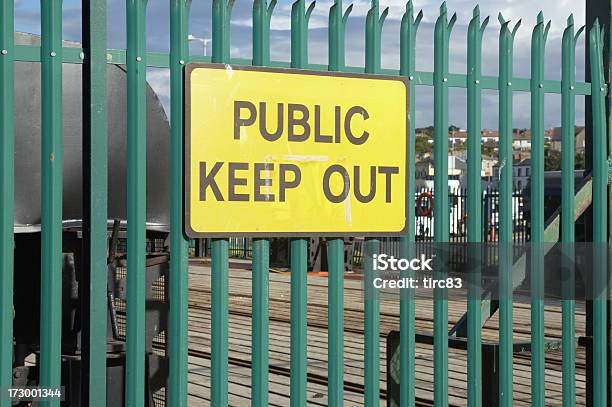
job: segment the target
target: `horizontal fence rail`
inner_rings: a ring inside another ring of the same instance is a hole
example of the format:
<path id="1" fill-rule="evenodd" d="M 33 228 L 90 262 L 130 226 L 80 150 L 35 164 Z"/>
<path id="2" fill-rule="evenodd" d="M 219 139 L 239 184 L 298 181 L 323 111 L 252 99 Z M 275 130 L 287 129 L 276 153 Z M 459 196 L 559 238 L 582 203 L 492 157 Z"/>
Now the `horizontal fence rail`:
<path id="1" fill-rule="evenodd" d="M 390 10 L 373 0 L 365 21 L 365 59 L 362 67 L 345 65 L 345 28 L 353 8 L 335 0 L 329 11 L 328 64 L 308 63 L 309 22 L 316 3 L 296 0 L 291 7 L 291 54 L 288 62 L 270 60 L 270 25 L 277 1 L 253 0 L 253 59 L 232 58 L 230 32 L 233 0 L 212 0 L 212 57 L 189 56 L 188 39 L 191 0 L 169 0 L 170 54 L 146 51 L 146 0 L 126 0 L 127 50 L 106 49 L 105 20 L 106 1 L 100 0 L 83 1 L 83 47 L 62 47 L 62 5 L 60 0 L 41 1 L 41 45 L 14 45 L 14 6 L 12 0 L 0 0 L 0 137 L 0 391 L 12 384 L 14 237 L 14 62 L 41 63 L 41 263 L 39 384 L 44 387 L 61 385 L 62 279 L 62 199 L 63 184 L 62 159 L 62 64 L 85 64 L 83 157 L 86 266 L 89 279 L 86 321 L 86 377 L 81 398 L 91 405 L 104 406 L 104 361 L 96 348 L 104 345 L 106 319 L 102 310 L 107 288 L 99 273 L 107 270 L 105 220 L 108 191 L 106 176 L 97 179 L 96 174 L 107 171 L 105 64 L 127 66 L 127 212 L 128 216 L 125 405 L 137 407 L 145 406 L 147 238 L 146 219 L 147 121 L 146 68 L 170 69 L 170 220 L 169 329 L 167 337 L 169 362 L 166 401 L 170 406 L 188 406 L 188 242 L 183 233 L 183 70 L 190 61 L 341 72 L 396 75 L 409 79 L 410 118 L 415 118 L 415 87 L 434 87 L 434 189 L 408 194 L 409 232 L 398 239 L 368 238 L 354 241 L 352 264 L 360 263 L 364 271 L 364 356 L 363 405 L 380 406 L 380 299 L 373 285 L 372 255 L 384 251 L 410 258 L 420 243 L 499 242 L 495 265 L 499 280 L 499 315 L 499 373 L 496 400 L 484 399 L 482 353 L 483 302 L 479 288 L 470 290 L 467 306 L 467 401 L 470 406 L 513 406 L 513 274 L 517 268 L 526 269 L 527 260 L 517 261 L 508 246 L 518 242 L 536 245 L 575 241 L 575 221 L 585 213 L 584 200 L 591 204 L 592 234 L 585 239 L 601 243 L 608 242 L 608 156 L 605 71 L 610 63 L 603 60 L 604 32 L 598 21 L 586 29 L 591 83 L 575 81 L 575 47 L 584 26 L 576 30 L 571 15 L 563 34 L 561 80 L 544 79 L 545 47 L 550 26 L 539 13 L 531 38 L 531 77 L 514 77 L 513 52 L 521 21 L 507 21 L 499 14 L 499 76 L 481 75 L 483 32 L 494 25 L 475 8 L 468 28 L 467 73 L 449 73 L 450 41 L 456 19 L 443 2 L 435 23 L 433 73 L 415 70 L 415 49 L 422 12 L 415 13 L 412 1 L 407 2 L 400 29 L 400 69 L 386 69 L 381 66 L 383 26 Z M 211 239 L 211 349 L 210 400 L 212 406 L 228 406 L 229 298 L 229 257 L 252 258 L 252 290 L 251 395 L 253 406 L 266 406 L 269 401 L 269 303 L 270 239 L 227 238 Z M 308 238 L 289 239 L 291 341 L 289 386 L 292 406 L 306 406 L 308 381 L 308 300 L 307 296 Z M 326 242 L 328 265 L 328 402 L 332 407 L 344 404 L 344 302 L 345 240 L 329 238 Z M 561 208 L 548 219 L 545 209 L 544 142 L 545 94 L 561 94 L 562 115 L 562 171 Z M 450 87 L 467 89 L 467 190 L 448 191 L 448 124 Z M 592 328 L 592 370 L 587 395 L 594 406 L 606 406 L 608 379 L 608 300 L 604 289 L 594 297 L 588 323 Z M 531 99 L 531 178 L 528 203 L 524 192 L 512 188 L 513 98 L 516 92 L 529 92 Z M 433 403 L 438 407 L 449 404 L 449 357 L 448 294 L 445 288 L 435 288 L 433 304 Z M 400 290 L 400 406 L 416 405 L 415 305 L 413 288 Z M 496 90 L 499 101 L 499 190 L 483 189 L 481 174 L 481 90 Z M 586 95 L 592 117 L 592 157 L 587 182 L 575 192 L 574 159 L 575 96 Z M 545 376 L 544 300 L 531 300 L 531 391 L 533 405 L 546 405 Z M 574 300 L 562 301 L 563 406 L 576 405 Z M 607 259 L 601 248 L 592 254 L 596 264 L 592 286 L 607 287 Z M 415 125 L 410 119 L 408 147 L 410 192 L 415 187 Z M 532 295 L 544 290 L 544 273 L 531 273 Z M 528 259 L 533 270 L 542 270 L 545 256 L 540 252 Z M 439 266 L 434 276 L 445 279 L 450 271 Z M 435 200 L 431 215 L 423 200 Z M 0 407 L 8 407 L 10 402 L 0 396 Z M 479 282 L 481 269 L 471 276 Z"/>
<path id="2" fill-rule="evenodd" d="M 39 47 L 32 45 L 15 45 L 15 61 L 32 62 L 40 62 Z M 148 51 L 143 55 L 146 55 L 147 67 L 154 68 L 169 68 L 169 59 L 168 54 Z M 83 49 L 76 47 L 64 47 L 63 63 L 78 64 L 83 63 L 82 56 Z M 447 79 L 448 88 L 468 88 L 467 75 L 456 73 L 449 73 Z M 433 72 L 415 71 L 412 76 L 415 86 L 433 86 Z M 111 64 L 122 65 L 126 64 L 126 50 L 110 49 L 107 52 L 107 62 Z M 530 92 L 530 79 L 522 77 L 512 77 L 513 92 Z M 542 84 L 544 93 L 561 94 L 561 81 L 557 80 L 545 79 Z M 479 84 L 481 89 L 494 90 L 499 90 L 497 77 L 482 75 Z M 575 82 L 575 95 L 591 95 L 591 84 L 586 82 Z M 192 62 L 208 63 L 213 62 L 211 56 L 192 55 L 188 58 Z M 328 71 L 328 65 L 309 63 L 303 68 L 318 71 Z M 229 58 L 229 64 L 236 65 L 251 65 L 251 60 L 242 58 Z M 345 66 L 341 71 L 351 73 L 365 73 L 365 67 L 351 66 Z M 290 68 L 292 63 L 283 61 L 271 61 L 268 66 L 276 68 Z M 381 68 L 379 73 L 385 75 L 400 75 L 400 71 L 396 69 Z"/>

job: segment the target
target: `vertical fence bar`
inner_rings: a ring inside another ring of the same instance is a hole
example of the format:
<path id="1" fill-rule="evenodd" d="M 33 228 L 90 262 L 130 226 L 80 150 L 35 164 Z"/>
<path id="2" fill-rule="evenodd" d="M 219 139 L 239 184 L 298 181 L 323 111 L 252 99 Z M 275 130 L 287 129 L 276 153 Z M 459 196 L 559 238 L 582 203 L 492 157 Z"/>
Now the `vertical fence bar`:
<path id="1" fill-rule="evenodd" d="M 344 384 L 344 297 L 343 293 L 344 287 L 344 239 L 332 239 L 327 241 L 328 265 L 329 263 L 328 279 L 328 377 L 328 405 L 338 407 L 343 405 L 344 394 L 343 390 Z"/>
<path id="2" fill-rule="evenodd" d="M 574 208 L 574 196 L 575 138 L 575 48 L 577 39 L 584 27 L 574 34 L 574 24 L 573 15 L 567 19 L 567 26 L 563 33 L 562 46 L 562 79 L 561 83 L 562 105 L 562 190 L 561 213 L 561 234 L 563 258 L 566 263 L 562 265 L 562 289 L 563 293 L 562 308 L 562 369 L 563 407 L 573 407 L 576 401 L 575 380 L 575 319 L 574 282 L 575 278 L 574 269 L 574 261 L 575 253 L 573 243 L 575 239 Z"/>
<path id="3" fill-rule="evenodd" d="M 344 384 L 344 280 L 344 239 L 327 239 L 328 273 L 328 400 L 328 406 L 333 407 L 339 407 L 343 405 L 344 394 L 343 390 Z M 328 58 L 328 71 L 341 71 L 345 66 L 345 27 L 352 8 L 351 4 L 343 15 L 342 0 L 335 0 L 329 11 Z"/>
<path id="4" fill-rule="evenodd" d="M 213 239 L 211 245 L 211 305 L 212 309 L 211 326 L 211 406 L 224 406 L 228 404 L 228 298 L 229 294 L 228 281 L 229 277 L 228 262 L 229 239 Z M 212 62 L 219 63 L 229 63 L 230 55 L 230 26 L 231 10 L 235 0 L 213 0 L 212 7 Z"/>
<path id="5" fill-rule="evenodd" d="M 252 253 L 253 271 L 252 291 L 253 305 L 252 348 L 252 371 L 251 375 L 252 399 L 252 405 L 258 407 L 268 406 L 269 351 L 269 261 L 270 245 L 268 239 L 253 239 Z M 255 0 L 253 6 L 253 56 L 252 65 L 257 66 L 265 66 L 270 64 L 270 23 L 276 0 L 272 0 L 269 6 L 267 0 Z"/>
<path id="6" fill-rule="evenodd" d="M 127 213 L 128 227 L 127 251 L 128 255 L 126 335 L 127 358 L 126 365 L 126 405 L 132 407 L 144 406 L 145 338 L 146 255 L 146 105 L 146 0 L 127 0 L 127 45 L 128 127 L 127 143 L 128 169 Z"/>
<path id="7" fill-rule="evenodd" d="M 408 163 L 408 212 L 409 226 L 408 235 L 400 237 L 400 258 L 412 258 L 415 253 L 415 225 L 409 224 L 415 218 L 415 195 L 414 191 L 415 179 L 415 92 L 414 75 L 415 71 L 416 41 L 417 30 L 424 14 L 420 11 L 415 20 L 413 2 L 409 0 L 402 19 L 400 31 L 400 75 L 408 77 L 409 81 L 409 116 Z M 413 407 L 415 403 L 415 330 L 414 326 L 415 312 L 414 289 L 405 288 L 400 290 L 400 406 L 405 407 Z M 411 270 L 401 272 L 401 277 L 416 278 L 415 273 Z"/>
<path id="8" fill-rule="evenodd" d="M 308 239 L 292 239 L 290 244 L 291 270 L 291 355 L 290 402 L 292 407 L 302 406 L 306 404 L 307 370 L 307 271 Z M 292 4 L 291 21 L 291 68 L 308 68 L 308 22 L 315 5 L 314 0 L 305 11 L 305 0 L 297 0 Z"/>
<path id="9" fill-rule="evenodd" d="M 62 260 L 62 204 L 63 182 L 62 147 L 63 143 L 62 108 L 62 0 L 41 0 L 41 114 L 41 180 L 42 184 L 41 205 L 41 304 L 40 337 L 40 386 L 60 386 L 61 354 Z M 45 401 L 40 404 L 46 406 L 59 405 L 59 401 Z"/>
<path id="10" fill-rule="evenodd" d="M 373 285 L 373 280 L 376 272 L 373 270 L 372 261 L 373 255 L 380 251 L 380 241 L 375 239 L 367 239 L 364 243 L 363 247 L 364 257 L 363 255 L 364 281 L 364 302 L 364 331 L 365 341 L 364 384 L 365 389 L 364 398 L 364 406 L 369 407 L 378 406 L 380 402 L 380 358 L 379 354 L 380 346 L 380 339 L 379 314 L 380 310 L 379 297 L 379 292 Z"/>
<path id="11" fill-rule="evenodd" d="M 188 40 L 190 0 L 170 0 L 170 43 L 171 121 L 170 162 L 171 166 L 170 227 L 170 255 L 169 296 L 170 307 L 168 345 L 170 354 L 169 365 L 168 392 L 167 399 L 170 405 L 180 407 L 187 407 L 188 377 L 188 243 L 182 231 L 183 219 L 182 183 L 183 173 L 183 81 L 184 67 L 189 59 Z"/>
<path id="12" fill-rule="evenodd" d="M 211 325 L 212 329 L 211 340 L 211 405 L 227 405 L 228 391 L 228 290 L 228 259 L 229 241 L 226 239 L 213 239 L 211 245 L 211 303 L 212 311 Z"/>
<path id="13" fill-rule="evenodd" d="M 443 242 L 448 242 L 449 238 L 448 158 L 448 80 L 449 58 L 449 40 L 452 28 L 456 20 L 456 13 L 448 22 L 446 2 L 440 6 L 440 15 L 436 21 L 434 35 L 434 70 L 433 74 L 434 96 L 434 189 L 436 202 L 434 206 L 434 240 L 438 250 Z M 434 403 L 436 407 L 448 406 L 448 310 L 447 289 L 436 287 L 434 291 Z M 445 278 L 447 274 L 446 266 L 443 261 L 438 265 L 435 278 L 440 279 Z"/>
<path id="14" fill-rule="evenodd" d="M 603 37 L 607 35 L 607 51 L 602 57 L 602 61 L 604 65 L 604 80 L 607 84 L 607 94 L 605 100 L 607 106 L 606 115 L 606 133 L 608 166 L 607 205 L 607 237 L 608 241 L 607 250 L 607 262 L 608 268 L 612 263 L 612 250 L 610 250 L 610 243 L 612 240 L 612 182 L 610 182 L 611 170 L 610 165 L 612 158 L 612 93 L 610 87 L 612 83 L 612 53 L 610 52 L 612 41 L 612 2 L 610 3 L 607 34 L 604 26 L 602 37 L 603 47 L 606 48 L 606 42 Z M 607 363 L 607 404 L 612 407 L 612 273 L 608 272 L 606 283 L 607 288 L 606 292 L 607 304 Z"/>
<path id="15" fill-rule="evenodd" d="M 269 6 L 267 0 L 255 0 L 253 3 L 253 65 L 258 66 L 263 66 L 270 65 L 270 21 L 272 17 L 272 13 L 277 2 L 273 0 Z"/>
<path id="16" fill-rule="evenodd" d="M 291 246 L 291 350 L 290 402 L 292 407 L 302 406 L 306 404 L 307 370 L 307 272 L 307 245 L 308 243 L 306 239 L 292 239 Z"/>
<path id="17" fill-rule="evenodd" d="M 253 278 L 252 285 L 253 307 L 252 346 L 252 375 L 251 379 L 252 395 L 252 406 L 264 407 L 268 405 L 269 350 L 269 298 L 269 254 L 270 250 L 269 241 L 265 239 L 254 239 L 253 244 Z"/>
<path id="18" fill-rule="evenodd" d="M 0 1 L 0 83 L 4 91 L 0 93 L 0 390 L 12 386 L 13 328 L 13 277 L 14 265 L 13 261 L 14 251 L 14 132 L 14 1 L 10 0 Z M 8 407 L 12 404 L 8 399 L 0 397 L 0 407 Z"/>
<path id="19" fill-rule="evenodd" d="M 604 26 L 601 43 L 603 48 L 608 48 L 602 57 L 604 80 L 607 84 L 607 94 L 604 102 L 607 106 L 606 115 L 606 133 L 608 165 L 607 206 L 607 237 L 608 241 L 607 250 L 607 265 L 612 264 L 612 250 L 610 250 L 610 243 L 612 240 L 612 182 L 610 182 L 610 177 L 612 172 L 610 166 L 612 158 L 612 93 L 610 87 L 612 83 L 612 53 L 610 52 L 612 41 L 612 2 L 609 3 L 608 25 L 607 34 Z M 610 407 L 612 404 L 612 273 L 608 272 L 606 282 L 607 290 L 606 294 L 607 300 L 607 360 L 607 402 Z M 607 43 L 603 39 L 607 35 Z"/>
<path id="20" fill-rule="evenodd" d="M 376 239 L 367 239 L 364 243 L 364 256 L 363 261 L 365 274 L 364 279 L 364 325 L 365 339 L 364 384 L 365 390 L 364 399 L 366 407 L 378 406 L 380 402 L 380 315 L 379 292 L 373 285 L 374 273 L 372 259 L 373 254 L 380 250 L 380 241 Z M 372 0 L 366 19 L 366 28 L 365 51 L 366 56 L 365 67 L 365 72 L 372 74 L 380 73 L 381 67 L 381 36 L 383 25 L 389 10 L 387 7 L 379 16 L 379 0 Z"/>
<path id="21" fill-rule="evenodd" d="M 603 42 L 603 31 L 596 20 L 589 33 L 590 65 L 592 90 L 591 95 L 593 122 L 593 246 L 594 256 L 593 279 L 593 352 L 594 357 L 593 366 L 593 403 L 595 407 L 606 406 L 607 396 L 607 318 L 606 312 L 607 303 L 607 264 L 607 179 L 608 181 L 605 109 L 605 87 L 602 56 Z"/>
<path id="22" fill-rule="evenodd" d="M 106 348 L 107 326 L 107 197 L 108 190 L 107 171 L 108 136 L 107 131 L 107 67 L 106 0 L 82 1 L 83 25 L 82 29 L 83 47 L 85 58 L 83 62 L 83 211 L 83 273 L 87 291 L 83 298 L 83 341 L 85 345 L 83 351 L 83 361 L 82 400 L 87 400 L 89 406 L 106 406 L 106 352 L 99 351 Z"/>
<path id="23" fill-rule="evenodd" d="M 481 248 L 475 244 L 482 241 L 482 198 L 481 169 L 481 89 L 480 85 L 481 73 L 482 37 L 489 20 L 487 16 L 481 26 L 479 6 L 475 6 L 473 16 L 468 28 L 468 54 L 467 87 L 468 155 L 467 159 L 468 171 L 467 205 L 469 216 L 467 216 L 467 234 L 472 262 L 470 269 L 467 313 L 468 325 L 468 401 L 469 407 L 480 407 L 482 403 L 482 392 L 481 317 Z"/>
<path id="24" fill-rule="evenodd" d="M 512 299 L 512 251 L 513 233 L 511 220 L 512 216 L 512 139 L 513 135 L 512 118 L 512 107 L 513 45 L 515 35 L 521 23 L 520 19 L 510 32 L 509 25 L 500 13 L 499 18 L 501 25 L 499 44 L 499 148 L 500 176 L 498 202 L 499 214 L 499 245 L 500 249 L 499 272 L 499 374 L 499 403 L 501 407 L 509 407 L 513 405 L 513 325 L 512 316 L 513 312 Z"/>
<path id="25" fill-rule="evenodd" d="M 550 25 L 550 21 L 545 28 L 543 13 L 537 15 L 537 24 L 533 30 L 531 44 L 531 82 L 530 86 L 531 96 L 531 173 L 530 181 L 531 189 L 530 203 L 531 225 L 530 261 L 531 265 L 531 366 L 532 406 L 543 406 L 545 401 L 545 389 L 544 385 L 545 367 L 544 342 L 544 258 L 543 253 L 544 231 L 544 94 L 543 86 L 544 74 L 544 55 L 546 39 Z"/>

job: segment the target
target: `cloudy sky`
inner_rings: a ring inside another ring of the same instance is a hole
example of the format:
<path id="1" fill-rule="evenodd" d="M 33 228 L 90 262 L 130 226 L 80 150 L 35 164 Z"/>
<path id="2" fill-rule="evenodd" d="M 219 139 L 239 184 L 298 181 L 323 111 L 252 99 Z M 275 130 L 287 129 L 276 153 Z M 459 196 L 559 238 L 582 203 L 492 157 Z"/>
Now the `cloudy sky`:
<path id="1" fill-rule="evenodd" d="M 498 71 L 498 41 L 499 25 L 496 14 L 501 11 L 508 20 L 516 21 L 522 17 L 523 23 L 517 34 L 514 56 L 514 75 L 528 78 L 530 70 L 530 36 L 538 12 L 542 10 L 546 19 L 553 20 L 546 48 L 545 79 L 561 79 L 561 37 L 568 16 L 573 13 L 577 28 L 585 23 L 585 1 L 569 0 L 481 0 L 481 17 L 492 16 L 483 41 L 483 74 L 496 76 Z M 476 1 L 472 0 L 447 0 L 449 13 L 457 12 L 458 19 L 451 36 L 450 72 L 463 74 L 466 70 L 467 28 Z M 424 18 L 417 36 L 416 70 L 431 71 L 433 67 L 433 29 L 440 5 L 439 1 L 416 0 L 414 9 L 423 10 Z M 383 68 L 399 68 L 399 27 L 406 3 L 402 0 L 380 0 L 381 10 L 389 5 L 390 11 L 383 30 Z M 251 18 L 252 0 L 236 0 L 232 16 L 231 39 L 231 57 L 251 58 Z M 364 66 L 365 16 L 369 7 L 369 0 L 355 0 L 346 35 L 347 65 Z M 169 0 L 148 0 L 148 50 L 167 52 L 169 48 Z M 291 0 L 279 0 L 271 24 L 271 53 L 274 60 L 288 61 L 290 56 L 290 20 Z M 327 63 L 327 16 L 332 0 L 318 0 L 311 19 L 309 38 L 309 61 L 313 63 Z M 108 0 L 108 16 L 109 48 L 124 48 L 126 43 L 125 16 L 125 0 Z M 40 2 L 33 0 L 16 0 L 16 30 L 40 34 Z M 193 0 L 190 18 L 190 33 L 198 37 L 210 38 L 212 0 Z M 80 0 L 63 0 L 63 39 L 79 41 L 81 36 Z M 431 87 L 417 87 L 416 102 L 416 127 L 432 125 L 433 120 L 433 92 Z M 466 127 L 465 89 L 450 89 L 450 123 Z M 483 94 L 483 128 L 497 129 L 497 93 L 486 90 Z M 167 109 L 169 93 L 169 72 L 161 69 L 148 71 L 148 79 Z M 529 97 L 527 93 L 516 93 L 514 99 L 514 127 L 529 127 Z M 545 126 L 550 127 L 560 124 L 560 96 L 546 95 Z M 584 80 L 584 35 L 578 43 L 576 55 L 577 64 L 576 73 L 577 80 Z M 583 97 L 576 99 L 577 124 L 583 124 Z M 195 42 L 190 45 L 191 55 L 201 55 L 204 51 L 201 43 Z M 345 7 L 352 2 L 344 0 Z"/>

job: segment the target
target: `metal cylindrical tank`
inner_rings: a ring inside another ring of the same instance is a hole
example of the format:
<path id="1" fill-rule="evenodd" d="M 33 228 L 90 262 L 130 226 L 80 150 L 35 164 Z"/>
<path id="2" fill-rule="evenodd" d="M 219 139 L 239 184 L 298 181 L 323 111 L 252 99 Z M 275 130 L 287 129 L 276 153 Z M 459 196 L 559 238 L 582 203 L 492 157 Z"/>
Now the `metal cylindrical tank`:
<path id="1" fill-rule="evenodd" d="M 16 62 L 15 69 L 15 232 L 33 232 L 40 229 L 41 208 L 41 125 L 40 64 L 35 62 Z M 63 64 L 63 161 L 64 165 L 63 216 L 66 225 L 79 225 L 82 215 L 82 64 Z M 127 176 L 127 76 L 125 67 L 109 64 L 107 69 L 108 81 L 108 219 L 126 220 Z M 147 86 L 147 224 L 150 229 L 167 230 L 169 222 L 169 123 L 160 101 L 151 87 Z M 40 45 L 40 37 L 31 34 L 15 33 L 16 44 L 25 45 Z M 64 47 L 80 47 L 78 43 L 64 41 Z"/>

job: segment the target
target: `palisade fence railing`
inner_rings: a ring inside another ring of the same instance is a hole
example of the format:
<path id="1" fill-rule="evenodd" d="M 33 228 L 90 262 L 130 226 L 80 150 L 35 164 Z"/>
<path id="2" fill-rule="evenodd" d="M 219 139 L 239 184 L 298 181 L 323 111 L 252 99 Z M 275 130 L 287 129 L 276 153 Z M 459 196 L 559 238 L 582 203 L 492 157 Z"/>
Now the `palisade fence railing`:
<path id="1" fill-rule="evenodd" d="M 512 242 L 512 101 L 514 92 L 531 92 L 531 140 L 530 241 L 572 241 L 576 211 L 573 175 L 575 95 L 590 95 L 593 149 L 589 199 L 592 204 L 594 242 L 607 242 L 607 153 L 603 59 L 603 32 L 598 22 L 587 29 L 591 84 L 575 81 L 575 45 L 579 35 L 570 16 L 563 36 L 561 81 L 544 79 L 544 52 L 548 29 L 541 14 L 533 31 L 531 45 L 531 78 L 513 77 L 513 42 L 521 21 L 512 26 L 499 14 L 499 77 L 481 75 L 482 36 L 489 19 L 481 23 L 478 6 L 469 25 L 467 74 L 449 73 L 449 39 L 457 17 L 450 17 L 443 3 L 435 25 L 433 72 L 415 71 L 415 43 L 422 12 L 415 17 L 412 2 L 408 2 L 400 27 L 400 71 L 381 68 L 381 34 L 388 9 L 380 12 L 378 0 L 372 0 L 366 21 L 365 67 L 345 66 L 344 31 L 352 6 L 344 10 L 341 0 L 336 0 L 329 12 L 329 60 L 327 65 L 308 64 L 308 23 L 315 2 L 294 1 L 291 16 L 291 63 L 270 61 L 270 21 L 277 1 L 255 0 L 253 4 L 253 60 L 230 58 L 230 23 L 233 0 L 212 0 L 212 57 L 195 57 L 188 54 L 188 21 L 190 1 L 170 0 L 170 54 L 145 51 L 147 0 L 127 0 L 127 50 L 107 50 L 105 0 L 83 1 L 83 48 L 62 48 L 62 0 L 41 0 L 41 46 L 14 46 L 14 1 L 2 0 L 0 6 L 0 283 L 0 389 L 11 386 L 14 180 L 14 61 L 41 62 L 42 225 L 40 386 L 60 385 L 62 181 L 62 64 L 84 64 L 84 233 L 90 290 L 87 349 L 103 349 L 106 332 L 106 243 L 107 162 L 106 63 L 128 65 L 128 198 L 127 369 L 125 385 L 128 406 L 144 406 L 145 242 L 146 99 L 146 67 L 169 68 L 171 73 L 171 253 L 168 405 L 187 406 L 187 241 L 182 233 L 183 107 L 183 71 L 187 62 L 208 62 L 407 76 L 410 82 L 410 101 L 415 101 L 415 86 L 434 86 L 434 150 L 435 164 L 435 190 L 448 186 L 448 88 L 467 88 L 468 154 L 467 238 L 470 243 L 482 241 L 481 175 L 481 93 L 483 89 L 498 90 L 500 155 L 501 171 L 499 190 L 499 242 Z M 228 238 L 211 242 L 212 262 L 211 405 L 228 405 Z M 291 240 L 291 406 L 306 405 L 307 367 L 307 239 Z M 268 404 L 268 290 L 269 240 L 253 240 L 252 400 L 255 407 Z M 331 239 L 328 244 L 329 274 L 328 404 L 335 407 L 343 404 L 343 329 L 343 239 Z M 562 94 L 563 197 L 560 218 L 554 230 L 544 224 L 544 94 Z M 502 406 L 513 405 L 512 322 L 511 280 L 512 260 L 508 256 L 499 263 L 500 292 L 499 321 L 499 401 Z M 364 405 L 380 405 L 380 338 L 378 293 L 367 283 L 364 310 Z M 415 404 L 415 292 L 405 289 L 400 297 L 400 401 L 407 406 Z M 434 405 L 448 405 L 448 307 L 444 289 L 437 288 L 434 297 Z M 605 406 L 607 385 L 606 292 L 595 297 L 589 322 L 593 327 L 593 368 L 590 395 L 594 406 Z M 467 342 L 468 401 L 471 406 L 481 406 L 482 377 L 480 293 L 473 293 L 468 301 Z M 531 305 L 532 363 L 531 382 L 534 405 L 544 405 L 544 364 L 543 301 L 535 299 Z M 563 404 L 569 407 L 575 404 L 574 343 L 574 301 L 563 301 Z M 86 359 L 87 397 L 90 406 L 105 405 L 105 353 L 93 350 Z M 434 241 L 449 242 L 450 221 L 444 212 L 449 199 L 443 194 L 434 207 Z M 409 183 L 414 186 L 414 120 L 409 121 Z M 400 254 L 409 258 L 416 231 L 413 227 L 400 240 Z M 605 286 L 605 257 L 595 271 L 594 284 Z M 379 249 L 379 239 L 366 239 L 363 250 L 367 257 Z M 409 217 L 414 219 L 414 197 L 409 194 Z M 410 103 L 410 117 L 414 119 L 414 103 Z"/>

